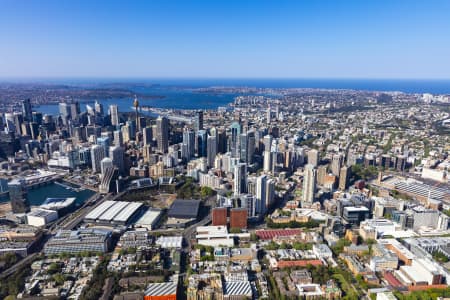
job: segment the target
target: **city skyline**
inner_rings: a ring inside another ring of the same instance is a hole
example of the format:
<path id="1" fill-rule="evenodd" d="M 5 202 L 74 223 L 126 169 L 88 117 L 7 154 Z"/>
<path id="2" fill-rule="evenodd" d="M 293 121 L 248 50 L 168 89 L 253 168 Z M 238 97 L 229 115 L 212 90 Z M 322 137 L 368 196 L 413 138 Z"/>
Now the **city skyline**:
<path id="1" fill-rule="evenodd" d="M 266 78 L 341 78 L 364 79 L 380 78 L 415 79 L 450 79 L 450 63 L 446 58 L 446 50 L 450 44 L 446 32 L 449 25 L 446 15 L 450 5 L 447 1 L 378 1 L 374 3 L 361 3 L 354 1 L 339 3 L 324 1 L 298 3 L 286 1 L 213 2 L 197 1 L 186 3 L 179 1 L 123 4 L 113 1 L 92 3 L 85 1 L 69 2 L 49 1 L 37 2 L 3 1 L 0 11 L 0 30 L 3 46 L 0 50 L 0 78 Z"/>

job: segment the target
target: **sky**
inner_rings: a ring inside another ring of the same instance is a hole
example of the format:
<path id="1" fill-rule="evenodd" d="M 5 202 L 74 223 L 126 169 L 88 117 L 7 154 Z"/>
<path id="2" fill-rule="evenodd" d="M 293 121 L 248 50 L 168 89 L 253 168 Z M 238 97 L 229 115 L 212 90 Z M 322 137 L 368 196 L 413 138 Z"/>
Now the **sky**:
<path id="1" fill-rule="evenodd" d="M 408 0 L 326 1 L 320 0 L 264 1 L 240 0 L 178 1 L 168 0 L 154 1 L 34 0 L 0 0 L 0 78 L 258 78 L 381 78 L 450 79 L 450 0 Z"/>

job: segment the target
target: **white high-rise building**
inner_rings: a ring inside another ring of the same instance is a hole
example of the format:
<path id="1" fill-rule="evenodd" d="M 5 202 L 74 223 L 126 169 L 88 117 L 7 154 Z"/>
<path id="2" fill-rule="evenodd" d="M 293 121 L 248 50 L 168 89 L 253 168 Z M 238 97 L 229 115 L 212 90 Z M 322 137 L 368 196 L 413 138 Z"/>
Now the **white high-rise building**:
<path id="1" fill-rule="evenodd" d="M 302 204 L 304 204 L 308 205 L 313 204 L 316 185 L 316 173 L 317 171 L 312 164 L 307 164 L 304 169 L 303 188 L 302 200 Z"/>
<path id="2" fill-rule="evenodd" d="M 308 159 L 308 164 L 312 165 L 313 167 L 317 167 L 319 162 L 319 154 L 318 150 L 314 149 L 310 149 L 312 150 L 309 150 L 307 155 Z"/>
<path id="3" fill-rule="evenodd" d="M 102 160 L 105 156 L 105 152 L 104 148 L 100 145 L 93 145 L 91 148 L 91 155 L 92 169 L 93 173 L 97 173 L 100 172 L 101 168 L 101 162 Z"/>
<path id="4" fill-rule="evenodd" d="M 110 107 L 109 112 L 110 110 L 111 124 L 114 126 L 118 126 L 120 122 L 119 116 L 118 107 L 117 105 L 110 105 Z"/>
<path id="5" fill-rule="evenodd" d="M 124 150 L 122 147 L 116 146 L 114 146 L 109 148 L 109 159 L 110 157 L 112 161 L 115 168 L 116 166 L 117 170 L 118 168 L 119 174 L 123 174 L 124 170 Z"/>
<path id="6" fill-rule="evenodd" d="M 264 149 L 264 151 L 271 151 L 272 141 L 273 140 L 271 135 L 267 135 L 263 137 Z"/>
<path id="7" fill-rule="evenodd" d="M 188 161 L 194 157 L 195 153 L 195 135 L 194 131 L 189 128 L 185 127 L 183 131 L 183 144 L 184 150 L 182 154 L 183 154 L 183 158 L 185 158 L 187 162 Z"/>
<path id="8" fill-rule="evenodd" d="M 264 159 L 264 163 L 263 168 L 264 172 L 270 172 L 272 169 L 272 153 L 269 151 L 264 151 L 263 155 Z"/>
<path id="9" fill-rule="evenodd" d="M 103 177 L 105 173 L 108 168 L 113 168 L 113 162 L 111 158 L 107 157 L 106 157 L 102 159 L 100 163 L 101 175 Z"/>
<path id="10" fill-rule="evenodd" d="M 114 133 L 114 137 L 113 135 L 114 141 L 114 145 L 120 147 L 124 146 L 123 145 L 123 138 L 122 131 L 120 130 L 115 130 Z"/>

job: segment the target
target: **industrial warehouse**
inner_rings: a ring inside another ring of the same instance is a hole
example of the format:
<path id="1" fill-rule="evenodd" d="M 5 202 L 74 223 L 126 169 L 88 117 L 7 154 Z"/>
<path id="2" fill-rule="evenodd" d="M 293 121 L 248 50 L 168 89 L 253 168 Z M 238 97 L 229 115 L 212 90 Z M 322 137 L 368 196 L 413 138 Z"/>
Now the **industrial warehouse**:
<path id="1" fill-rule="evenodd" d="M 144 204 L 136 202 L 114 201 L 105 201 L 94 209 L 88 214 L 86 216 L 84 220 L 89 223 L 98 223 L 106 225 L 126 225 L 130 223 L 134 216 L 136 216 L 141 209 Z"/>

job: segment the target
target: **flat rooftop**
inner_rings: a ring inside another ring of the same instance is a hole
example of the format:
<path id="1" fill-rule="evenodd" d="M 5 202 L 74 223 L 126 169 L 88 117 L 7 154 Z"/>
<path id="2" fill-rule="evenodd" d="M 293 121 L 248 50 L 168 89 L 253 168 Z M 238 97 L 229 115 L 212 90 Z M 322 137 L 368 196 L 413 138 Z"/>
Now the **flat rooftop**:
<path id="1" fill-rule="evenodd" d="M 169 218 L 188 219 L 190 219 L 197 218 L 201 201 L 199 200 L 186 200 L 176 199 L 172 204 L 169 210 L 168 215 Z"/>

